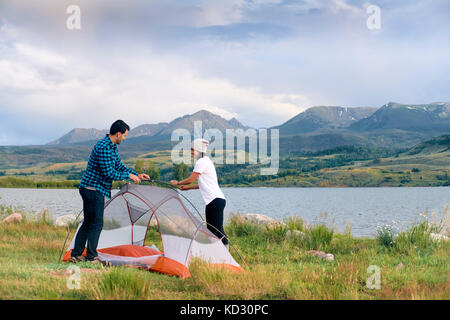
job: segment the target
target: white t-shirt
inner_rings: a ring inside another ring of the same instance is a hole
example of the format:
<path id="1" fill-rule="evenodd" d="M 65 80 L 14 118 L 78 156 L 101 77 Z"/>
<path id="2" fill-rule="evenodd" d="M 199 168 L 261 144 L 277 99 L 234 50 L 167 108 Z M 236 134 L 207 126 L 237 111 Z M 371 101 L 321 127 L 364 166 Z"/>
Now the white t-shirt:
<path id="1" fill-rule="evenodd" d="M 204 200 L 207 205 L 216 198 L 220 198 L 225 199 L 224 195 L 219 186 L 216 172 L 215 167 L 212 161 L 208 156 L 204 156 L 196 161 L 193 171 L 201 174 L 198 179 L 199 189 Z"/>

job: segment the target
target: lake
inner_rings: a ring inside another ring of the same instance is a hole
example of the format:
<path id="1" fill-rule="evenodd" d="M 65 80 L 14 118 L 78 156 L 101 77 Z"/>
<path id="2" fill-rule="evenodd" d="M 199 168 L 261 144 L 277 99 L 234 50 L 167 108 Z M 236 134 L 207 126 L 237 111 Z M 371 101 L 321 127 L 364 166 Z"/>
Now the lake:
<path id="1" fill-rule="evenodd" d="M 445 207 L 450 205 L 450 187 L 386 187 L 382 188 L 222 188 L 227 200 L 225 215 L 225 220 L 230 212 L 257 213 L 280 219 L 290 216 L 299 216 L 309 223 L 314 223 L 326 212 L 327 220 L 319 219 L 326 222 L 331 226 L 335 225 L 340 232 L 344 231 L 346 224 L 350 223 L 352 227 L 352 234 L 358 237 L 367 236 L 375 237 L 377 226 L 385 224 L 395 224 L 402 229 L 419 219 L 420 215 L 428 212 L 429 217 L 433 215 L 438 219 L 442 217 Z M 39 212 L 46 206 L 54 217 L 66 214 L 79 213 L 82 207 L 81 197 L 76 189 L 18 189 L 0 188 L 0 204 L 20 208 L 28 212 Z M 183 191 L 183 193 L 204 215 L 204 205 L 198 190 Z M 118 191 L 113 190 L 113 194 Z"/>

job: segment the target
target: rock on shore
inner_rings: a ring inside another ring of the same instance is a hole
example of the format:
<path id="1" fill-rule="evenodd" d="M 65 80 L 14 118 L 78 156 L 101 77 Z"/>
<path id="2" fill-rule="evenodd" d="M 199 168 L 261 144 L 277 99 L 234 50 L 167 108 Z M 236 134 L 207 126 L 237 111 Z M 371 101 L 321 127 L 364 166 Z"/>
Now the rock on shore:
<path id="1" fill-rule="evenodd" d="M 77 217 L 73 214 L 69 214 L 67 215 L 59 216 L 55 221 L 55 226 L 64 227 L 69 225 L 72 223 L 74 223 Z"/>
<path id="2" fill-rule="evenodd" d="M 331 261 L 335 260 L 334 259 L 334 255 L 330 253 L 328 253 L 328 254 L 322 251 L 311 250 L 307 252 L 309 253 L 308 254 L 314 255 L 320 258 L 325 259 Z"/>
<path id="3" fill-rule="evenodd" d="M 22 220 L 22 215 L 19 213 L 14 213 L 10 215 L 9 216 L 2 220 L 2 222 L 7 223 L 17 222 L 21 222 Z"/>
<path id="4" fill-rule="evenodd" d="M 244 222 L 247 222 L 262 226 L 266 225 L 270 227 L 285 226 L 285 224 L 284 223 L 270 217 L 260 214 L 250 213 L 246 213 L 241 215 L 242 218 Z"/>

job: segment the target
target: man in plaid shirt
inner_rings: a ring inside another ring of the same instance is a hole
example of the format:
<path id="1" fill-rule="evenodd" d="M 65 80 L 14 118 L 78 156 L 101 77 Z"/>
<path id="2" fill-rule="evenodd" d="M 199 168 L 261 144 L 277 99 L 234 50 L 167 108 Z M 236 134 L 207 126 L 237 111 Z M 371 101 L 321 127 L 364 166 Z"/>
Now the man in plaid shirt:
<path id="1" fill-rule="evenodd" d="M 91 153 L 86 170 L 81 181 L 79 190 L 83 200 L 83 205 L 84 219 L 75 239 L 75 244 L 71 254 L 70 262 L 75 262 L 84 261 L 85 259 L 82 255 L 87 241 L 86 255 L 86 259 L 95 263 L 101 262 L 97 255 L 97 248 L 98 242 L 103 226 L 103 217 L 105 197 L 111 198 L 111 188 L 113 180 L 131 180 L 138 184 L 143 180 L 148 180 L 149 176 L 145 174 L 139 174 L 133 170 L 126 167 L 121 161 L 118 154 L 117 145 L 124 141 L 130 129 L 128 125 L 121 120 L 118 120 L 111 125 L 110 134 L 106 135 L 103 139 L 97 142 Z"/>

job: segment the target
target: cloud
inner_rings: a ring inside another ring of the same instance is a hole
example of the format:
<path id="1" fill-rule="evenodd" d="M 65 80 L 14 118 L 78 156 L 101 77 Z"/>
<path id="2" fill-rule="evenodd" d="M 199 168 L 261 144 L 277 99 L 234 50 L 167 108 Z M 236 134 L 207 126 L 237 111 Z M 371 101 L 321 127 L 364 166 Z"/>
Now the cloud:
<path id="1" fill-rule="evenodd" d="M 228 80 L 215 77 L 203 77 L 186 61 L 177 56 L 169 55 L 155 55 L 149 50 L 141 48 L 133 48 L 124 60 L 121 54 L 99 50 L 92 60 L 39 48 L 27 43 L 15 41 L 13 46 L 1 48 L 4 58 L 0 57 L 0 106 L 13 106 L 14 112 L 24 118 L 33 118 L 46 119 L 35 129 L 40 131 L 44 139 L 55 138 L 74 127 L 92 127 L 103 128 L 108 126 L 110 122 L 118 118 L 124 118 L 134 126 L 146 123 L 169 121 L 184 114 L 196 112 L 200 109 L 205 108 L 229 118 L 234 117 L 240 118 L 241 114 L 256 114 L 256 119 L 271 118 L 270 125 L 275 120 L 296 114 L 300 111 L 294 100 L 276 95 L 263 93 L 256 87 L 238 87 Z M 251 122 L 240 119 L 248 125 L 258 126 L 258 122 Z M 97 55 L 108 57 L 103 61 L 96 60 Z"/>
<path id="2" fill-rule="evenodd" d="M 171 0 L 150 2 L 145 0 L 111 1 L 68 0 L 31 2 L 23 0 L 5 0 L 0 2 L 0 109 L 10 132 L 2 136 L 0 144 L 22 142 L 44 143 L 58 137 L 74 127 L 90 127 L 105 128 L 116 118 L 125 118 L 132 125 L 165 121 L 206 108 L 227 117 L 236 116 L 244 124 L 256 127 L 278 125 L 312 105 L 380 106 L 388 101 L 423 103 L 434 101 L 450 100 L 448 85 L 450 81 L 450 41 L 449 2 L 436 0 L 432 2 L 420 0 L 402 1 L 379 0 L 374 2 L 381 7 L 382 29 L 377 33 L 366 28 L 368 2 L 353 0 Z M 69 4 L 80 4 L 82 17 L 82 30 L 73 33 L 66 28 L 66 9 Z"/>
<path id="3" fill-rule="evenodd" d="M 63 57 L 53 53 L 47 50 L 41 48 L 37 48 L 23 43 L 17 43 L 16 46 L 16 50 L 18 54 L 23 56 L 29 58 L 29 61 L 37 65 L 44 67 L 52 67 L 56 64 L 57 65 L 65 65 L 68 61 Z"/>
<path id="4" fill-rule="evenodd" d="M 228 111 L 217 106 L 206 105 L 203 107 L 201 107 L 201 109 L 206 110 L 213 113 L 218 115 L 228 120 L 232 119 L 233 118 L 237 118 L 240 116 L 237 113 Z"/>

